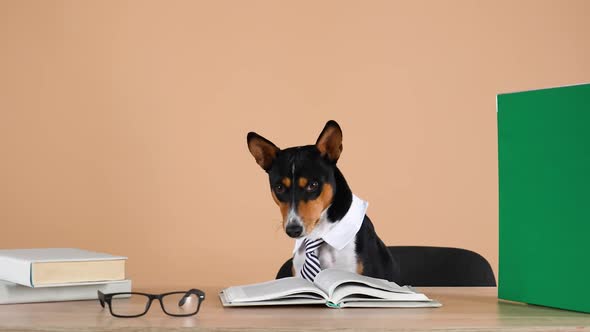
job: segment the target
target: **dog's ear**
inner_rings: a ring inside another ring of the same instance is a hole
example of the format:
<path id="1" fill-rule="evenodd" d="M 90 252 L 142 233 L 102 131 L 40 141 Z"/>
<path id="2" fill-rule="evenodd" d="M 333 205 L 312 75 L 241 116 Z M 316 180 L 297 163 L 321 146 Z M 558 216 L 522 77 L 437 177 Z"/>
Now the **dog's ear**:
<path id="1" fill-rule="evenodd" d="M 318 138 L 316 142 L 316 146 L 322 155 L 326 157 L 333 162 L 337 161 L 343 149 L 342 142 L 343 135 L 340 127 L 335 121 L 331 120 L 326 123 L 324 128 Z"/>
<path id="2" fill-rule="evenodd" d="M 280 149 L 271 142 L 263 137 L 259 135 L 254 132 L 249 132 L 247 136 L 247 140 L 248 148 L 251 153 L 254 157 L 256 161 L 265 171 L 269 171 L 275 158 L 277 153 Z"/>

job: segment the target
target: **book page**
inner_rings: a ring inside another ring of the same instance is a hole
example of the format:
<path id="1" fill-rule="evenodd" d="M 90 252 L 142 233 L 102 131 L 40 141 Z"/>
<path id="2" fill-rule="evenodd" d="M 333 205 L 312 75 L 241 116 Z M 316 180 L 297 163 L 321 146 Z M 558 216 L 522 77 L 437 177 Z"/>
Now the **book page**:
<path id="1" fill-rule="evenodd" d="M 219 295 L 221 301 L 223 306 L 228 307 L 260 306 L 291 305 L 303 305 L 326 304 L 326 300 L 316 295 L 315 296 L 319 298 L 293 298 L 289 297 L 278 300 L 270 300 L 249 302 L 229 302 L 223 290 Z"/>
<path id="2" fill-rule="evenodd" d="M 339 308 L 353 307 L 362 308 L 426 308 L 435 308 L 440 307 L 443 305 L 436 301 L 418 302 L 420 301 L 370 301 L 372 302 L 364 301 L 352 301 L 348 302 L 345 302 L 338 305 Z"/>
<path id="3" fill-rule="evenodd" d="M 414 293 L 407 288 L 401 287 L 393 282 L 361 275 L 348 271 L 333 269 L 320 270 L 314 281 L 315 285 L 330 297 L 331 297 L 337 287 L 343 284 L 359 284 L 391 292 L 411 294 L 409 293 Z"/>
<path id="4" fill-rule="evenodd" d="M 418 293 L 400 293 L 383 290 L 356 284 L 342 284 L 336 288 L 330 298 L 332 302 L 337 303 L 354 300 L 365 301 L 431 301 L 424 294 Z"/>
<path id="5" fill-rule="evenodd" d="M 72 283 L 121 280 L 125 279 L 125 260 L 92 260 L 90 261 L 77 261 L 55 262 L 33 262 L 31 267 L 32 281 L 33 287 L 50 286 L 56 284 Z"/>
<path id="6" fill-rule="evenodd" d="M 301 294 L 302 297 L 309 297 L 315 294 L 317 298 L 326 299 L 327 295 L 325 294 L 312 283 L 302 278 L 294 277 L 290 277 L 261 283 L 239 286 L 230 287 L 223 290 L 227 301 L 230 303 L 243 302 L 251 302 L 273 300 L 279 299 L 297 294 Z"/>

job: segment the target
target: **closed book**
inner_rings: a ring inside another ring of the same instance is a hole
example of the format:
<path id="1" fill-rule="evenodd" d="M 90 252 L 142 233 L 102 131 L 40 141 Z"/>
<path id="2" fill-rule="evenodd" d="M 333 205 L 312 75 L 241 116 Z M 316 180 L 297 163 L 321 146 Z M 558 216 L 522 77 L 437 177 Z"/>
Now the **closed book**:
<path id="1" fill-rule="evenodd" d="M 131 292 L 131 280 L 125 280 L 99 284 L 89 284 L 35 288 L 33 288 L 10 282 L 0 280 L 0 304 L 12 304 L 25 303 L 46 302 L 63 301 L 86 300 L 97 299 L 97 291 L 99 290 L 104 293 Z"/>
<path id="2" fill-rule="evenodd" d="M 503 94 L 497 96 L 499 183 L 499 270 L 498 297 L 505 300 L 522 302 L 590 313 L 590 266 L 589 262 L 590 240 L 590 84 L 577 85 Z"/>
<path id="3" fill-rule="evenodd" d="M 75 283 L 99 283 L 125 279 L 125 265 L 126 257 L 71 248 L 45 248 L 41 249 L 20 249 L 0 250 L 0 280 L 8 281 L 31 287 L 46 287 L 64 285 Z"/>

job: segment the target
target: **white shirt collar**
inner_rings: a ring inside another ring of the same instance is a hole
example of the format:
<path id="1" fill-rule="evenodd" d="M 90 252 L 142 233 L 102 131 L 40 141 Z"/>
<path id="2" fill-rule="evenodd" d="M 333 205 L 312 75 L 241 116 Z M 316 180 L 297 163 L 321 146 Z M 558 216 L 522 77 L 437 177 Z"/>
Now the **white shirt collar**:
<path id="1" fill-rule="evenodd" d="M 364 201 L 355 195 L 353 193 L 353 199 L 350 207 L 345 216 L 340 221 L 333 223 L 323 220 L 320 223 L 308 237 L 314 239 L 321 237 L 328 244 L 335 249 L 340 250 L 347 246 L 352 241 L 353 241 L 363 222 L 368 206 L 368 202 Z M 307 237 L 303 237 L 295 240 L 294 253 L 299 249 Z M 323 223 L 329 223 L 330 225 L 320 225 Z"/>

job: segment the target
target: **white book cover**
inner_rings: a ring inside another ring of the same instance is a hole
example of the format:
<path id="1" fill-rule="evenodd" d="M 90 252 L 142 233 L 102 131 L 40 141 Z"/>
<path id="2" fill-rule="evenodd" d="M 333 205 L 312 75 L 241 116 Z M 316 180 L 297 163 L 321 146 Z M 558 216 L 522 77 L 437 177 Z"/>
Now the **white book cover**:
<path id="1" fill-rule="evenodd" d="M 8 304 L 29 303 L 63 301 L 88 300 L 98 300 L 97 291 L 99 290 L 105 293 L 131 292 L 132 286 L 131 280 L 125 280 L 99 284 L 69 285 L 71 286 L 33 288 L 10 282 L 0 280 L 0 304 Z"/>
<path id="2" fill-rule="evenodd" d="M 80 262 L 103 261 L 126 260 L 128 257 L 119 256 L 73 248 L 39 248 L 35 249 L 0 249 L 0 280 L 8 281 L 31 287 L 46 287 L 61 286 L 65 284 L 57 283 L 50 285 L 35 285 L 33 275 L 33 266 L 37 263 L 66 262 Z"/>

